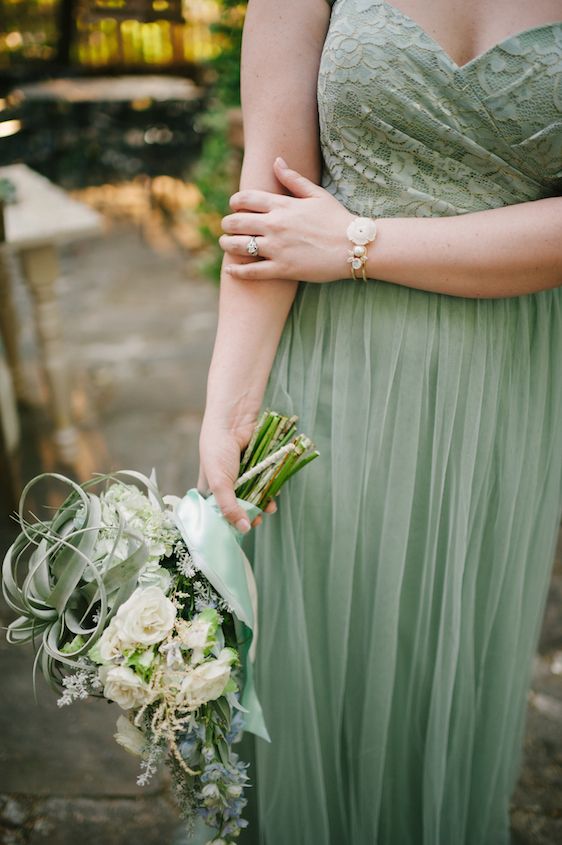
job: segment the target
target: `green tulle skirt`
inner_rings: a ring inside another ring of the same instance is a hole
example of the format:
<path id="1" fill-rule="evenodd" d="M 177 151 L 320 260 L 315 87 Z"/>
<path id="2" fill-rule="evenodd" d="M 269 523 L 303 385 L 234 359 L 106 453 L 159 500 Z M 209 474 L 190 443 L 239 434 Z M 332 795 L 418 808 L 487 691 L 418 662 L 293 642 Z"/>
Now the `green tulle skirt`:
<path id="1" fill-rule="evenodd" d="M 362 285 L 346 282 L 301 286 L 281 342 L 266 397 L 269 407 L 299 414 L 301 428 L 314 439 L 322 456 L 292 480 L 279 498 L 279 509 L 246 542 L 255 566 L 260 601 L 257 685 L 273 742 L 256 741 L 250 829 L 240 841 L 270 845 L 462 845 L 501 845 L 508 841 L 508 803 L 518 772 L 527 690 L 551 570 L 562 499 L 562 289 L 505 300 L 458 299 L 375 282 Z"/>

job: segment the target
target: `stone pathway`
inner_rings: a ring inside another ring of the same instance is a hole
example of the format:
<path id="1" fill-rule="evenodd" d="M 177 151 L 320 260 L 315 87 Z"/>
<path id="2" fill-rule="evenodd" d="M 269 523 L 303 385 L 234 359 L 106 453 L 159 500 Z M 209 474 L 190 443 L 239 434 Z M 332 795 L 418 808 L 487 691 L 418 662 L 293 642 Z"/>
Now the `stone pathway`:
<path id="1" fill-rule="evenodd" d="M 147 474 L 156 467 L 161 490 L 179 495 L 197 482 L 197 440 L 204 403 L 206 375 L 216 323 L 217 287 L 196 275 L 195 262 L 178 251 L 159 254 L 150 249 L 133 226 L 114 228 L 105 238 L 67 248 L 63 255 L 63 273 L 59 288 L 67 348 L 75 390 L 74 405 L 83 431 L 100 433 L 104 446 L 95 446 L 90 461 L 99 470 L 134 468 Z M 37 680 L 38 703 L 34 703 L 31 677 L 32 655 L 31 647 L 12 648 L 0 637 L 0 844 L 8 845 L 120 845 L 168 845 L 181 836 L 182 827 L 165 777 L 144 788 L 136 787 L 138 762 L 112 741 L 118 709 L 93 700 L 61 709 L 41 677 Z M 23 347 L 26 360 L 31 361 L 35 352 L 24 289 L 17 287 L 17 304 L 24 315 Z M 7 526 L 0 534 L 1 551 L 5 550 L 10 532 Z M 0 603 L 0 625 L 8 624 L 8 612 Z M 37 383 L 36 374 L 30 369 L 30 381 Z"/>
<path id="2" fill-rule="evenodd" d="M 74 405 L 85 435 L 98 445 L 91 462 L 107 463 L 95 469 L 135 468 L 147 473 L 155 466 L 162 490 L 179 495 L 196 483 L 198 434 L 204 401 L 205 381 L 216 321 L 217 288 L 198 277 L 193 260 L 178 252 L 158 254 L 147 247 L 133 226 L 113 229 L 104 239 L 66 249 L 60 288 L 68 349 L 76 387 Z M 143 790 L 135 785 L 137 762 L 111 740 L 118 708 L 97 702 L 83 702 L 61 710 L 41 678 L 37 682 L 38 704 L 33 701 L 30 648 L 10 648 L 0 639 L 0 843 L 8 845 L 94 845 L 171 845 L 181 837 L 181 827 L 166 779 L 161 777 Z M 562 839 L 562 559 L 559 549 L 530 698 L 523 770 L 513 803 L 514 845 L 554 845 Z M 33 359 L 33 335 L 26 329 L 23 338 L 27 359 Z M 22 291 L 18 290 L 18 305 L 24 312 L 28 308 Z M 0 625 L 8 621 L 7 610 L 0 604 Z M 0 536 L 2 549 L 10 532 L 7 526 Z"/>
<path id="3" fill-rule="evenodd" d="M 179 495 L 197 482 L 198 436 L 205 398 L 206 375 L 215 331 L 218 290 L 214 284 L 196 276 L 195 261 L 179 251 L 157 253 L 148 248 L 134 227 L 118 228 L 98 246 L 86 244 L 67 252 L 61 289 L 66 317 L 66 336 L 76 380 L 85 378 L 97 425 L 103 436 L 111 459 L 111 468 L 133 468 L 149 474 L 154 466 L 162 491 Z"/>

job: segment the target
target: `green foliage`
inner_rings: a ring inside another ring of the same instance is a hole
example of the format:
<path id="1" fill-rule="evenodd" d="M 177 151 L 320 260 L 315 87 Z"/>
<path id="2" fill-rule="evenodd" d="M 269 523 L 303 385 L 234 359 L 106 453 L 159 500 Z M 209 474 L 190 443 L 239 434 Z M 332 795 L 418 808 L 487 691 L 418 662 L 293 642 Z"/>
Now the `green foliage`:
<path id="1" fill-rule="evenodd" d="M 228 202 L 230 194 L 231 174 L 230 162 L 232 154 L 227 135 L 227 111 L 217 103 L 216 110 L 207 112 L 200 120 L 200 124 L 207 134 L 202 146 L 201 154 L 194 168 L 192 177 L 202 196 L 202 200 L 197 210 L 199 221 L 199 228 L 204 240 L 209 246 L 207 262 L 201 267 L 202 272 L 218 281 L 220 273 L 223 252 L 218 245 L 217 240 L 221 233 L 220 220 L 229 211 Z"/>
<path id="2" fill-rule="evenodd" d="M 127 653 L 125 663 L 124 665 L 133 668 L 138 675 L 140 675 L 145 682 L 149 682 L 153 671 L 154 656 L 154 651 L 151 649 L 147 649 L 143 650 L 138 650 Z"/>
<path id="3" fill-rule="evenodd" d="M 61 648 L 61 653 L 70 655 L 82 648 L 85 642 L 84 638 L 80 635 L 76 635 L 73 639 Z"/>
<path id="4" fill-rule="evenodd" d="M 223 48 L 217 56 L 207 62 L 206 66 L 214 79 L 208 112 L 199 119 L 199 127 L 205 134 L 200 156 L 191 177 L 201 192 L 203 199 L 199 207 L 199 227 L 205 241 L 209 246 L 209 258 L 201 268 L 203 272 L 219 281 L 223 253 L 217 242 L 221 232 L 220 221 L 229 210 L 228 201 L 232 191 L 232 177 L 236 154 L 228 141 L 228 110 L 240 106 L 240 55 L 245 4 L 235 0 L 222 0 L 223 10 L 221 21 L 213 25 L 212 29 L 223 38 Z"/>
<path id="5" fill-rule="evenodd" d="M 244 14 L 246 3 L 239 0 L 222 0 L 223 11 L 221 19 L 218 23 L 211 25 L 211 31 L 222 37 L 225 45 L 218 55 L 208 61 L 206 65 L 216 73 L 215 94 L 224 107 L 238 106 L 240 102 L 240 57 Z"/>

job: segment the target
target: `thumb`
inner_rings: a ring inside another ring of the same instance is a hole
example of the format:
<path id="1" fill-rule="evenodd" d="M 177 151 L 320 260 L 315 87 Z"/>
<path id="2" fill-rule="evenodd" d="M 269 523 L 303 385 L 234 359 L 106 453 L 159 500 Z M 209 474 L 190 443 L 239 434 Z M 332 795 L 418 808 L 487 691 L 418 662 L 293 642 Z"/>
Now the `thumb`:
<path id="1" fill-rule="evenodd" d="M 213 486 L 211 483 L 211 489 L 215 499 L 225 519 L 235 527 L 240 533 L 245 534 L 250 530 L 251 526 L 249 519 L 245 511 L 238 503 L 232 486 L 222 480 Z"/>
<path id="2" fill-rule="evenodd" d="M 323 189 L 297 171 L 289 168 L 286 163 L 281 157 L 277 157 L 274 161 L 274 172 L 277 178 L 284 186 L 288 188 L 294 196 L 302 198 L 320 196 L 324 191 Z"/>

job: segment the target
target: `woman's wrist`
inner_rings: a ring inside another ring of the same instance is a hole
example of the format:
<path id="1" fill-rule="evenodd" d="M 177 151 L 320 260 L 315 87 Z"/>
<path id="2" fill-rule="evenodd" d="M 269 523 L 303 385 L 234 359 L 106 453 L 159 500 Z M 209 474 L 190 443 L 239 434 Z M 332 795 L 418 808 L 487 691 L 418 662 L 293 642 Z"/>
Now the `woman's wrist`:
<path id="1" fill-rule="evenodd" d="M 259 384 L 254 381 L 246 385 L 233 383 L 235 375 L 227 382 L 218 372 L 215 378 L 212 365 L 209 372 L 204 416 L 206 420 L 215 422 L 220 425 L 230 428 L 235 428 L 246 425 L 249 420 L 255 420 L 261 409 L 265 388 L 266 380 L 261 379 Z"/>
<path id="2" fill-rule="evenodd" d="M 349 227 L 354 221 L 358 219 L 358 215 L 348 211 L 346 216 L 338 215 L 333 224 L 328 231 L 333 231 L 334 233 L 326 236 L 325 246 L 328 246 L 328 238 L 330 243 L 329 252 L 329 265 L 330 269 L 326 277 L 325 281 L 338 281 L 347 278 L 352 278 L 351 273 L 351 268 L 349 260 L 350 252 L 353 246 L 347 235 L 347 231 Z"/>
<path id="3" fill-rule="evenodd" d="M 223 273 L 221 279 L 217 333 L 207 379 L 206 408 L 205 413 L 206 417 L 222 421 L 226 426 L 236 426 L 259 413 L 281 333 L 296 292 L 297 284 L 280 280 L 250 284 Z M 224 263 L 231 260 L 241 263 L 255 264 L 255 260 L 228 254 L 224 257 Z"/>

